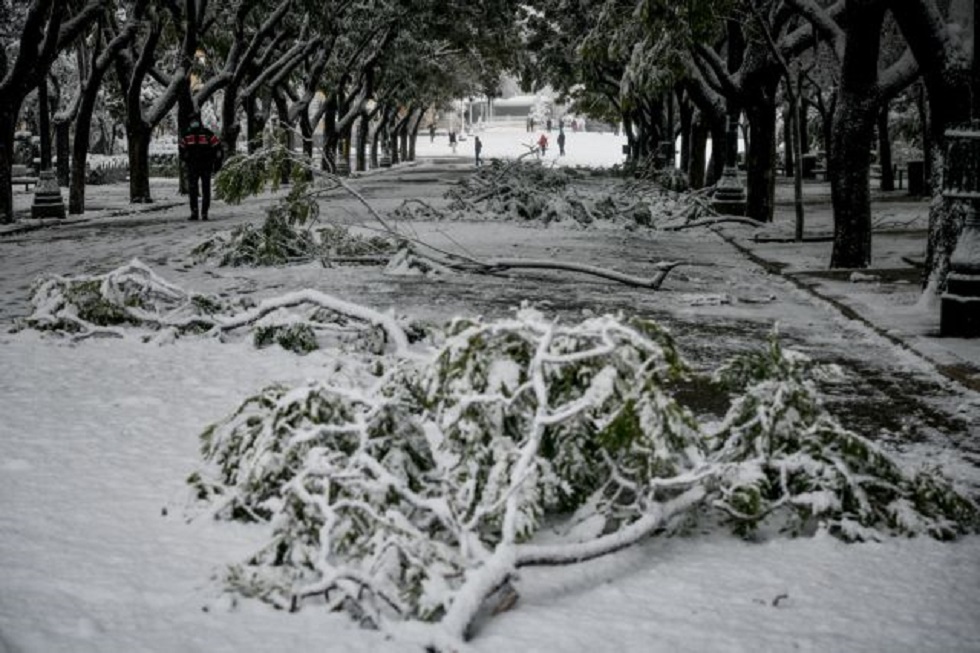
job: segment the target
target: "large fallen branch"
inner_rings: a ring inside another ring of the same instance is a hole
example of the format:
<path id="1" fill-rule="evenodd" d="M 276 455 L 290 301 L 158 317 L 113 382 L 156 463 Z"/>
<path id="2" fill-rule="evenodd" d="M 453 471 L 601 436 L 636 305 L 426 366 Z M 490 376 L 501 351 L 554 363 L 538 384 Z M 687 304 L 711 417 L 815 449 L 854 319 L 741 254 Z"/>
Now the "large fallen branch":
<path id="1" fill-rule="evenodd" d="M 671 270 L 680 265 L 681 261 L 668 261 L 656 263 L 657 275 L 651 279 L 642 278 L 595 266 L 558 261 L 525 259 L 498 259 L 494 258 L 481 261 L 473 259 L 457 262 L 450 261 L 441 263 L 450 268 L 473 273 L 498 274 L 511 269 L 536 269 L 569 271 L 598 277 L 618 282 L 630 286 L 654 290 L 658 290 Z"/>
<path id="2" fill-rule="evenodd" d="M 247 308 L 243 303 L 186 291 L 164 280 L 136 258 L 129 263 L 103 275 L 71 277 L 50 276 L 35 282 L 31 300 L 35 310 L 24 322 L 27 327 L 69 335 L 77 340 L 94 337 L 123 337 L 129 327 L 159 333 L 153 338 L 158 341 L 188 334 L 222 335 L 243 327 L 254 327 L 257 346 L 261 346 L 259 332 L 283 329 L 302 329 L 315 341 L 314 333 L 346 340 L 351 333 L 368 331 L 371 326 L 380 329 L 398 357 L 413 359 L 418 355 L 410 349 L 406 332 L 393 316 L 311 289 L 307 289 L 264 300 L 257 306 Z M 311 307 L 307 314 L 288 314 L 260 323 L 266 317 L 278 311 L 300 306 Z M 313 341 L 307 350 L 318 347 Z M 281 339 L 273 339 L 288 349 Z"/>
<path id="3" fill-rule="evenodd" d="M 383 329 L 394 346 L 396 354 L 407 357 L 413 357 L 406 334 L 391 315 L 379 312 L 364 306 L 343 300 L 312 289 L 305 289 L 278 297 L 265 300 L 253 309 L 230 318 L 217 321 L 214 329 L 225 332 L 254 324 L 266 315 L 278 310 L 305 304 L 310 304 L 367 322 Z"/>
<path id="4" fill-rule="evenodd" d="M 663 227 L 663 231 L 678 231 L 690 228 L 709 226 L 714 226 L 719 224 L 732 223 L 744 224 L 756 227 L 763 227 L 767 224 L 750 218 L 735 216 L 721 216 L 721 217 L 699 220 L 679 225 Z"/>

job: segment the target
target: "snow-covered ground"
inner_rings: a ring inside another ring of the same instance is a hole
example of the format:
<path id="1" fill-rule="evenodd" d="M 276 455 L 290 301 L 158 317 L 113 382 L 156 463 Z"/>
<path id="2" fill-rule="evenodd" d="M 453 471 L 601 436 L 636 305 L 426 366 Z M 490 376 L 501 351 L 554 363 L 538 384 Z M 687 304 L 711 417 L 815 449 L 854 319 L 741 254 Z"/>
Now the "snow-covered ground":
<path id="1" fill-rule="evenodd" d="M 825 274 L 829 243 L 788 244 L 755 242 L 748 227 L 727 227 L 723 239 L 707 229 L 675 233 L 477 222 L 403 224 L 428 241 L 485 256 L 552 258 L 609 266 L 634 275 L 651 275 L 653 260 L 682 259 L 659 293 L 561 273 L 518 274 L 510 278 L 463 276 L 439 280 L 386 276 L 379 267 L 322 267 L 316 264 L 270 269 L 229 269 L 193 263 L 188 251 L 210 234 L 261 219 L 266 197 L 233 207 L 216 204 L 211 223 L 189 223 L 172 181 L 154 183 L 157 205 L 144 213 L 129 212 L 122 185 L 88 189 L 97 210 L 84 219 L 0 239 L 0 652 L 261 651 L 289 650 L 416 651 L 412 632 L 385 634 L 358 629 L 344 616 L 306 608 L 293 615 L 222 596 L 215 573 L 247 556 L 262 540 L 262 529 L 186 518 L 187 476 L 199 463 L 198 436 L 204 427 L 233 411 L 247 395 L 277 380 L 289 384 L 330 376 L 334 383 L 354 382 L 335 372 L 338 352 L 326 350 L 299 357 L 274 347 L 257 351 L 250 343 L 184 338 L 166 345 L 143 343 L 137 336 L 72 342 L 28 331 L 7 333 L 11 320 L 26 313 L 29 284 L 38 274 L 102 273 L 136 256 L 170 281 L 190 290 L 267 297 L 308 286 L 377 308 L 436 322 L 457 314 L 505 315 L 524 298 L 567 319 L 614 310 L 658 318 L 672 330 L 684 355 L 703 366 L 761 343 L 775 322 L 790 345 L 843 368 L 846 381 L 828 391 L 828 402 L 909 464 L 938 463 L 975 494 L 980 486 L 980 395 L 942 373 L 947 367 L 962 369 L 967 383 L 980 361 L 980 342 L 936 338 L 937 314 L 919 302 L 914 283 L 893 282 L 878 270 L 900 268 L 902 256 L 919 256 L 922 242 L 907 235 L 908 221 L 924 221 L 925 204 L 894 197 L 878 206 L 879 217 L 905 226 L 876 236 L 876 268 L 862 276 Z M 715 533 L 648 543 L 581 566 L 522 570 L 516 607 L 489 620 L 471 643 L 474 651 L 785 651 L 980 652 L 980 536 L 944 544 L 925 538 L 845 545 L 827 537 L 749 543 Z M 363 177 L 354 183 L 375 207 L 391 208 L 410 195 L 436 200 L 448 183 L 471 171 L 472 139 L 461 143 L 455 160 L 441 137 L 419 140 L 420 164 Z M 568 134 L 566 164 L 611 163 L 621 160 L 615 135 Z M 524 131 L 486 130 L 484 158 L 523 153 Z M 323 206 L 326 217 L 352 224 L 367 220 L 358 203 L 339 195 Z M 808 206 L 808 234 L 828 230 L 830 208 L 819 200 Z M 734 244 L 787 269 L 774 275 L 748 260 Z M 784 206 L 769 236 L 791 231 L 791 207 Z M 833 302 L 852 307 L 865 322 L 844 316 Z M 826 185 L 813 185 L 810 196 L 826 193 Z M 29 195 L 17 194 L 18 207 L 29 204 Z"/>
<path id="2" fill-rule="evenodd" d="M 615 135 L 608 132 L 604 133 L 566 130 L 565 156 L 560 156 L 557 141 L 559 132 L 556 126 L 549 132 L 543 129 L 530 132 L 512 127 L 490 125 L 482 126 L 457 144 L 455 156 L 468 158 L 474 160 L 475 153 L 474 149 L 475 137 L 479 137 L 483 145 L 481 158 L 487 161 L 493 158 L 510 159 L 526 153 L 537 145 L 539 137 L 543 134 L 548 138 L 548 147 L 542 160 L 556 165 L 606 167 L 624 163 L 625 157 L 621 147 L 627 143 L 625 135 Z M 433 140 L 425 133 L 420 134 L 417 143 L 417 156 L 421 158 L 454 156 L 446 132 L 438 132 Z"/>

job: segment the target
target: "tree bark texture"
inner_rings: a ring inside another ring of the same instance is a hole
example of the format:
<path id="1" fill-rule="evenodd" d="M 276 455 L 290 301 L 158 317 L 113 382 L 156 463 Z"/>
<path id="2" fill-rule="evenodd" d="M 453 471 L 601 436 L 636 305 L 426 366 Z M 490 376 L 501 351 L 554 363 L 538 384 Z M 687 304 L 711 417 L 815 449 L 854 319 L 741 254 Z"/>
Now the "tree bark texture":
<path id="1" fill-rule="evenodd" d="M 69 120 L 56 120 L 54 132 L 55 134 L 55 145 L 57 162 L 56 165 L 56 170 L 59 186 L 66 187 L 70 184 L 70 167 L 71 147 L 70 143 L 71 123 Z"/>
<path id="2" fill-rule="evenodd" d="M 948 128 L 969 121 L 971 114 L 972 67 L 964 42 L 952 36 L 936 0 L 906 0 L 892 3 L 891 10 L 905 39 L 913 53 L 922 75 L 928 98 L 928 133 L 931 152 L 926 155 L 927 182 L 933 192 L 941 187 L 941 177 L 945 156 L 945 132 Z M 943 288 L 949 268 L 949 258 L 956 244 L 962 224 L 961 217 L 956 210 L 951 210 L 946 201 L 937 196 L 930 207 L 929 228 L 926 256 L 926 287 L 929 292 L 938 292 Z M 974 21 L 978 13 L 974 3 Z"/>
<path id="3" fill-rule="evenodd" d="M 839 93 L 833 120 L 833 143 L 828 172 L 830 177 L 834 216 L 834 241 L 831 260 L 832 268 L 867 268 L 871 263 L 871 239 L 872 235 L 869 185 L 872 141 L 879 108 L 878 81 L 878 63 L 881 30 L 886 8 L 882 0 L 849 0 L 846 16 L 846 38 Z"/>
<path id="4" fill-rule="evenodd" d="M 794 148 L 792 147 L 793 119 L 791 106 L 787 106 L 783 112 L 783 140 L 784 162 L 784 176 L 789 177 L 793 177 L 795 168 Z"/>
<path id="5" fill-rule="evenodd" d="M 104 73 L 104 68 L 100 71 L 99 66 L 93 65 L 83 89 L 76 119 L 75 136 L 73 144 L 68 213 L 72 215 L 82 214 L 85 210 L 85 181 L 86 166 L 91 130 L 92 117 Z"/>
<path id="6" fill-rule="evenodd" d="M 40 170 L 49 170 L 52 166 L 52 146 L 50 112 L 50 106 L 46 75 L 43 75 L 39 81 L 37 88 L 38 112 L 38 131 L 40 139 Z"/>
<path id="7" fill-rule="evenodd" d="M 747 148 L 746 165 L 746 215 L 761 222 L 772 222 L 774 209 L 776 142 L 776 118 L 775 87 L 780 79 L 776 76 L 772 91 L 757 94 L 755 101 L 744 108 L 750 124 L 750 136 Z"/>
<path id="8" fill-rule="evenodd" d="M 355 156 L 355 171 L 365 171 L 367 168 L 367 152 L 369 144 L 370 134 L 370 125 L 368 111 L 363 111 L 357 121 L 357 146 Z"/>
<path id="9" fill-rule="evenodd" d="M 0 99 L 0 223 L 13 223 L 13 191 L 11 183 L 12 174 L 14 135 L 16 114 L 20 103 L 15 107 L 6 99 Z"/>
<path id="10" fill-rule="evenodd" d="M 692 189 L 697 190 L 705 186 L 706 160 L 706 148 L 709 131 L 709 127 L 704 118 L 699 116 L 692 124 L 691 135 L 690 159 L 688 168 L 689 184 Z"/>
<path id="11" fill-rule="evenodd" d="M 881 171 L 880 190 L 885 191 L 895 191 L 893 168 L 892 153 L 888 116 L 889 110 L 887 102 L 879 111 L 877 121 L 878 151 L 878 158 Z"/>
<path id="12" fill-rule="evenodd" d="M 126 129 L 127 135 L 130 184 L 130 203 L 152 203 L 149 180 L 149 148 L 152 132 L 152 128 L 140 119 L 136 124 L 128 123 Z"/>

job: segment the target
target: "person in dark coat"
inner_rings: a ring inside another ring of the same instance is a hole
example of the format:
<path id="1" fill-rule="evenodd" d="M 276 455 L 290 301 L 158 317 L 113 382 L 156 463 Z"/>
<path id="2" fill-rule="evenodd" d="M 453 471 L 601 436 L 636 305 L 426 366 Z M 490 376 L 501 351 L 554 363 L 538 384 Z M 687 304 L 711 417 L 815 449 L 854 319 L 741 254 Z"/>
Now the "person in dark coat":
<path id="1" fill-rule="evenodd" d="M 477 136 L 474 141 L 475 159 L 475 163 L 476 167 L 480 167 L 482 164 L 481 157 L 482 147 L 482 143 L 481 139 Z"/>
<path id="2" fill-rule="evenodd" d="M 191 118 L 188 128 L 182 135 L 179 144 L 179 155 L 185 165 L 189 191 L 191 214 L 189 220 L 194 221 L 199 219 L 208 220 L 211 190 L 211 175 L 220 169 L 223 157 L 220 141 L 212 131 L 203 125 L 199 114 L 194 114 Z M 200 196 L 200 212 L 198 205 L 199 194 Z"/>
<path id="3" fill-rule="evenodd" d="M 559 148 L 559 156 L 565 156 L 565 143 L 566 137 L 562 127 L 560 125 L 559 132 L 557 139 L 557 143 Z"/>

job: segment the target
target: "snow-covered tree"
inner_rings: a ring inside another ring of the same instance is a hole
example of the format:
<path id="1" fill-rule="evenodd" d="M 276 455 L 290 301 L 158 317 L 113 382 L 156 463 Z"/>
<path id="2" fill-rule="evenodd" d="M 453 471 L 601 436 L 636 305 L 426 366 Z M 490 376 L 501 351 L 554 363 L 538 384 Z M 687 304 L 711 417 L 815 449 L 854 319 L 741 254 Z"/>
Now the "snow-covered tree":
<path id="1" fill-rule="evenodd" d="M 37 87 L 39 80 L 44 80 L 57 54 L 65 49 L 101 15 L 103 0 L 92 0 L 79 4 L 72 4 L 64 0 L 32 0 L 28 3 L 3 4 L 5 14 L 3 40 L 0 44 L 0 223 L 13 221 L 13 201 L 11 181 L 11 171 L 15 128 L 22 104 L 27 95 Z"/>

